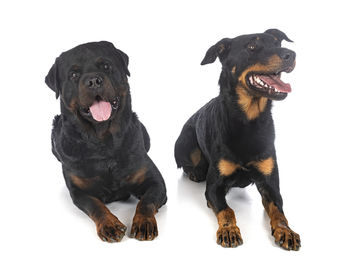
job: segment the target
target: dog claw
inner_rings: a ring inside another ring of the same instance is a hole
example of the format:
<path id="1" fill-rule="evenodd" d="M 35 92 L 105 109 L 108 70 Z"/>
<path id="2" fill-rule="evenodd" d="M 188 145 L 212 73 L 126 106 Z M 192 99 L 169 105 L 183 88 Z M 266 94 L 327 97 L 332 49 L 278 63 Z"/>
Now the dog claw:
<path id="1" fill-rule="evenodd" d="M 156 220 L 154 216 L 147 216 L 137 215 L 139 216 L 135 216 L 131 230 L 130 237 L 135 238 L 142 241 L 147 240 L 153 240 L 158 234 L 158 232 Z"/>
<path id="2" fill-rule="evenodd" d="M 219 227 L 219 228 L 217 232 L 217 244 L 221 245 L 223 247 L 236 247 L 244 243 L 243 242 L 243 241 L 240 234 L 239 228 L 236 226 L 227 226 L 223 227 Z"/>
<path id="3" fill-rule="evenodd" d="M 123 237 L 125 233 L 126 228 L 115 216 L 111 215 L 110 215 L 108 216 L 107 216 L 103 219 L 101 219 L 101 222 L 97 224 L 97 232 L 102 241 L 107 242 L 113 243 L 114 242 L 120 242 Z"/>
<path id="4" fill-rule="evenodd" d="M 301 246 L 300 242 L 300 238 L 298 234 L 291 230 L 289 227 L 284 226 L 282 227 L 278 227 L 274 229 L 273 230 L 273 235 L 275 239 L 276 244 L 286 250 L 295 250 L 295 251 L 299 250 Z"/>

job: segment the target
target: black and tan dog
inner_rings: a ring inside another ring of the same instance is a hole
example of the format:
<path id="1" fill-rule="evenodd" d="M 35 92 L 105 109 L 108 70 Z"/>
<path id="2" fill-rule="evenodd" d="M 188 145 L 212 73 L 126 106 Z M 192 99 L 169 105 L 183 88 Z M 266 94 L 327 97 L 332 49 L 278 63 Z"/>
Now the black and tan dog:
<path id="1" fill-rule="evenodd" d="M 45 80 L 46 84 L 56 93 L 56 98 L 60 97 L 61 109 L 61 115 L 56 116 L 53 123 L 52 138 L 52 152 L 62 164 L 64 177 L 71 196 L 75 205 L 87 214 L 96 224 L 98 236 L 105 241 L 118 243 L 123 237 L 127 228 L 108 209 L 104 204 L 118 200 L 125 200 L 131 195 L 135 196 L 140 199 L 136 209 L 131 230 L 131 236 L 141 240 L 153 240 L 158 234 L 157 224 L 154 216 L 159 208 L 166 202 L 166 188 L 162 177 L 157 168 L 147 154 L 150 147 L 150 141 L 147 131 L 131 108 L 131 100 L 127 76 L 129 76 L 128 65 L 128 56 L 108 42 L 93 42 L 78 46 L 61 54 L 56 60 Z"/>
<path id="2" fill-rule="evenodd" d="M 198 182 L 206 180 L 206 191 L 205 195 L 209 206 L 215 212 L 219 225 L 217 233 L 217 242 L 225 247 L 234 247 L 243 243 L 233 210 L 226 203 L 225 196 L 230 187 L 244 187 L 255 182 L 262 197 L 263 204 L 271 220 L 272 234 L 279 245 L 285 249 L 298 250 L 300 246 L 300 240 L 299 235 L 291 230 L 282 208 L 282 199 L 279 189 L 279 177 L 274 142 L 274 126 L 271 114 L 271 106 L 272 100 L 283 100 L 291 90 L 290 85 L 283 82 L 280 78 L 281 72 L 291 72 L 294 68 L 296 55 L 293 51 L 281 47 L 282 40 L 291 41 L 284 33 L 276 29 L 271 29 L 261 34 L 243 35 L 232 39 L 224 38 L 208 50 L 201 64 L 213 63 L 218 56 L 223 66 L 219 81 L 220 89 L 220 95 L 213 99 L 192 116 L 185 124 L 175 146 L 175 156 L 178 167 L 182 167 L 190 179 Z"/>

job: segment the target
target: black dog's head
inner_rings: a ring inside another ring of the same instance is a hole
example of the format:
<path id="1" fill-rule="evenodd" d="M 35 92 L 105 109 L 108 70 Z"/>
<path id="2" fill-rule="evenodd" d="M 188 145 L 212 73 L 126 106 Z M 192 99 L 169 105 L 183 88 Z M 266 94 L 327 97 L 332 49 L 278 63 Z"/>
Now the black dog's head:
<path id="1" fill-rule="evenodd" d="M 224 75 L 228 75 L 231 88 L 238 85 L 246 90 L 248 94 L 254 97 L 264 97 L 276 100 L 283 100 L 291 90 L 290 85 L 283 82 L 280 78 L 282 72 L 290 72 L 294 69 L 296 54 L 291 50 L 281 47 L 282 40 L 292 42 L 284 33 L 276 29 L 270 29 L 261 34 L 242 35 L 232 39 L 224 38 L 208 50 L 201 64 L 205 64 L 212 63 L 219 57 Z"/>
<path id="2" fill-rule="evenodd" d="M 129 76 L 128 65 L 128 56 L 124 53 L 114 47 L 112 43 L 104 42 L 94 42 L 83 44 L 61 54 L 56 60 L 45 79 L 46 84 L 56 93 L 56 99 L 60 96 L 63 104 L 67 109 L 79 118 L 96 124 L 100 122 L 104 122 L 113 118 L 124 105 L 126 95 L 128 94 L 129 88 L 127 81 L 127 76 Z"/>

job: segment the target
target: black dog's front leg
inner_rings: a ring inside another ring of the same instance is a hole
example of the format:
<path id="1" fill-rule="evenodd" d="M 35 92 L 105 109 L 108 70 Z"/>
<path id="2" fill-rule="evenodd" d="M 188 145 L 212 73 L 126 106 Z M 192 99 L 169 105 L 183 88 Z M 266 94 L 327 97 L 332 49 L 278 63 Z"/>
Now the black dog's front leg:
<path id="1" fill-rule="evenodd" d="M 164 180 L 156 167 L 150 159 L 146 167 L 140 168 L 138 171 L 129 176 L 129 181 L 134 187 L 132 193 L 137 196 L 140 200 L 136 208 L 132 226 L 130 236 L 140 240 L 152 240 L 158 236 L 158 229 L 155 215 L 160 207 L 165 204 L 167 200 Z"/>
<path id="2" fill-rule="evenodd" d="M 267 213 L 270 218 L 270 222 L 272 234 L 275 238 L 275 242 L 283 248 L 287 250 L 299 250 L 300 246 L 300 236 L 292 230 L 290 228 L 287 220 L 284 214 L 283 209 L 283 203 L 279 188 L 278 168 L 276 162 L 274 162 L 273 170 L 267 176 L 265 171 L 265 176 L 262 182 L 257 183 L 257 187 L 262 197 L 262 202 L 265 209 Z M 259 172 L 264 175 L 264 174 L 261 168 L 257 168 Z"/>
<path id="3" fill-rule="evenodd" d="M 124 235 L 126 230 L 126 226 L 119 221 L 117 217 L 112 214 L 104 204 L 104 203 L 95 197 L 89 195 L 77 188 L 70 188 L 70 194 L 75 205 L 84 212 L 95 222 L 98 235 L 103 241 L 114 242 L 120 242 Z"/>
<path id="4" fill-rule="evenodd" d="M 208 173 L 206 191 L 205 193 L 208 205 L 214 212 L 216 216 L 218 221 L 219 227 L 217 231 L 217 243 L 224 247 L 236 247 L 242 244 L 243 242 L 240 232 L 240 230 L 236 224 L 236 220 L 234 212 L 227 204 L 225 197 L 227 190 L 224 182 L 224 178 L 218 170 L 214 167 L 210 167 Z"/>

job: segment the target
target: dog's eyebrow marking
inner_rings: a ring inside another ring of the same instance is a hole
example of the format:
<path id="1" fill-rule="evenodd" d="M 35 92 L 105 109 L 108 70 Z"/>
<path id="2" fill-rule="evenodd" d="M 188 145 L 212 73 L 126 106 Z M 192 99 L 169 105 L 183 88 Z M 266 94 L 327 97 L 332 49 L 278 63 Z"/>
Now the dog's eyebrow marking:
<path id="1" fill-rule="evenodd" d="M 236 70 L 236 66 L 233 66 L 232 71 L 231 69 L 232 74 L 235 74 Z"/>
<path id="2" fill-rule="evenodd" d="M 220 173 L 220 175 L 224 176 L 228 176 L 234 173 L 237 169 L 241 167 L 240 165 L 230 161 L 223 159 L 221 159 L 218 164 L 218 168 Z"/>
<path id="3" fill-rule="evenodd" d="M 73 71 L 75 70 L 79 70 L 80 68 L 80 66 L 76 64 L 75 64 L 70 67 L 70 71 L 74 70 Z"/>
<path id="4" fill-rule="evenodd" d="M 133 173 L 130 175 L 128 175 L 127 180 L 128 182 L 133 183 L 142 184 L 146 177 L 145 176 L 147 169 L 146 167 L 142 167 L 134 173 Z"/>
<path id="5" fill-rule="evenodd" d="M 252 165 L 260 172 L 264 175 L 268 176 L 271 175 L 274 168 L 274 161 L 272 157 L 270 157 L 264 160 L 256 161 L 255 161 L 248 163 L 248 165 Z"/>

